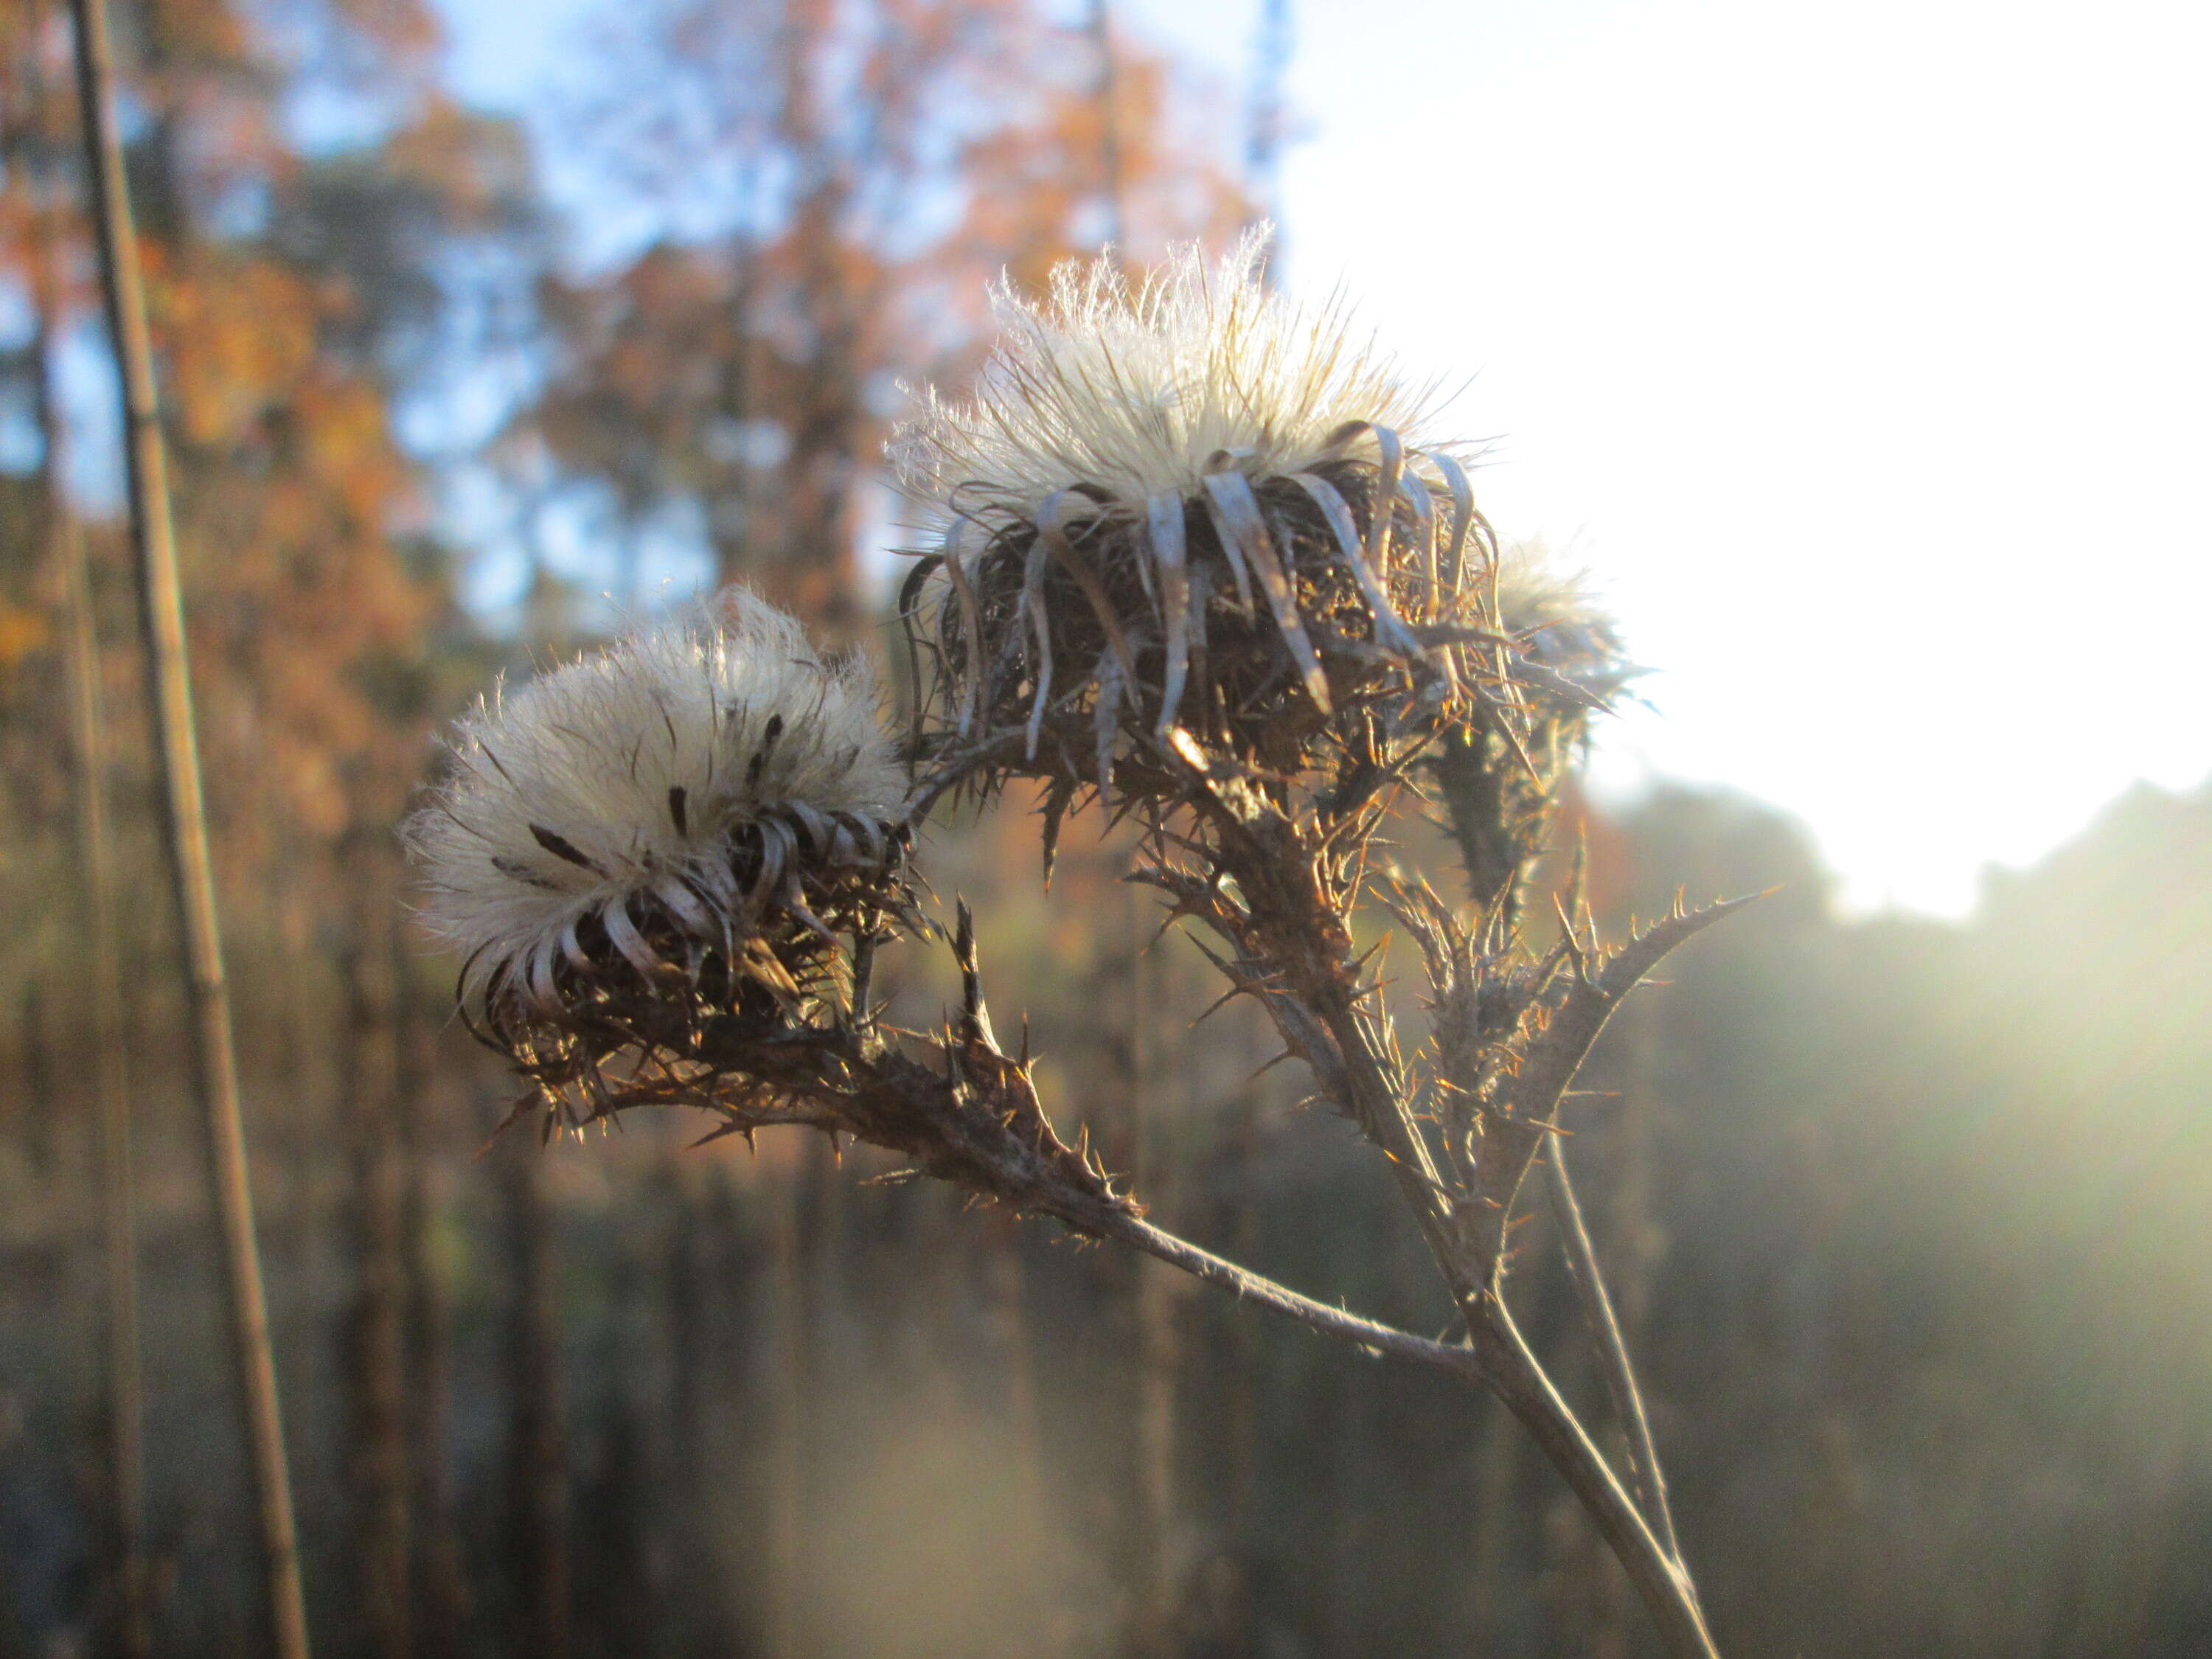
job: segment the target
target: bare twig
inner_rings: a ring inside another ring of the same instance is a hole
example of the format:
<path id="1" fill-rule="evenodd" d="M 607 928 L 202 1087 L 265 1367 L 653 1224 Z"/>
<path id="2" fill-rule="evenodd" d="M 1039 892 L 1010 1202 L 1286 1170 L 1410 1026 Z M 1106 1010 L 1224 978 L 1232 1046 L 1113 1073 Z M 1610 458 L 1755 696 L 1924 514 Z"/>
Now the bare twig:
<path id="1" fill-rule="evenodd" d="M 1493 1392 L 1522 1419 L 1592 1516 L 1638 1587 L 1676 1659 L 1713 1659 L 1714 1651 L 1687 1584 L 1634 1503 L 1526 1346 L 1494 1288 L 1477 1285 L 1458 1293 L 1472 1346 L 1426 1339 L 1315 1300 L 1151 1224 L 1079 1151 L 1066 1148 L 1051 1133 L 1025 1067 L 995 1048 L 972 963 L 972 939 L 963 914 L 959 945 L 966 985 L 963 1016 L 939 1040 L 939 1064 L 926 1064 L 893 1047 L 879 1028 L 820 1027 L 748 1054 L 750 1079 L 723 1103 L 696 1094 L 688 1103 L 721 1109 L 738 1129 L 787 1123 L 851 1133 L 912 1158 L 921 1170 L 1030 1212 L 1048 1215 L 1081 1235 L 1120 1243 L 1321 1334 L 1382 1355 L 1438 1369 Z M 1465 1263 L 1455 1255 L 1443 1262 L 1456 1289 L 1468 1281 Z"/>
<path id="2" fill-rule="evenodd" d="M 100 0 L 72 0 L 80 109 L 93 188 L 104 290 L 126 420 L 126 474 L 152 703 L 159 737 L 166 838 L 173 871 L 180 933 L 185 952 L 196 1084 L 206 1118 L 214 1196 L 222 1236 L 225 1276 L 243 1394 L 270 1622 L 278 1659 L 307 1659 L 308 1639 L 280 1411 L 255 1232 L 231 1022 L 192 714 L 183 608 L 152 360 L 122 152 L 112 115 L 111 52 Z"/>
<path id="3" fill-rule="evenodd" d="M 1119 252 L 1124 243 L 1123 168 L 1117 121 L 1117 70 L 1108 0 L 1091 0 L 1087 24 L 1096 58 L 1094 100 L 1100 126 L 1100 191 L 1105 211 L 1104 246 Z"/>

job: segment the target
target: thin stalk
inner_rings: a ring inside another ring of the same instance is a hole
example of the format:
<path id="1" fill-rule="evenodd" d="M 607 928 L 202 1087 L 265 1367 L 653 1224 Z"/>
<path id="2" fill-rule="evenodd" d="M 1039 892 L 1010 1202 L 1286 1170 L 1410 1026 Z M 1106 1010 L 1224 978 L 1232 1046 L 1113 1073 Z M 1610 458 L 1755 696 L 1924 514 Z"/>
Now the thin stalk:
<path id="1" fill-rule="evenodd" d="M 151 1643 L 144 1539 L 143 1419 L 128 1061 L 123 1043 L 119 965 L 115 939 L 114 871 L 106 789 L 107 735 L 92 574 L 83 531 L 65 495 L 67 431 L 52 385 L 51 341 L 62 312 L 64 211 L 58 179 L 49 181 L 38 216 L 40 245 L 33 263 L 34 394 L 43 443 L 48 555 L 63 574 L 69 626 L 67 649 L 70 744 L 75 763 L 77 844 L 88 924 L 88 979 L 106 1285 L 104 1370 L 110 1539 L 115 1581 L 114 1637 L 122 1659 L 146 1659 Z"/>
<path id="2" fill-rule="evenodd" d="M 998 1364 L 1005 1384 L 1005 1417 L 1015 1452 L 1017 1515 L 1024 1536 L 1040 1536 L 1045 1522 L 1045 1478 L 1040 1428 L 1033 1342 L 1025 1304 L 1025 1273 L 1017 1221 L 1011 1216 L 991 1219 L 985 1273 L 990 1304 L 1002 1346 Z"/>
<path id="3" fill-rule="evenodd" d="M 411 1568 L 412 1477 L 409 1438 L 404 1200 L 407 1157 L 394 1121 L 398 1064 L 392 960 L 374 912 L 380 887 L 371 881 L 353 938 L 339 958 L 346 1013 L 345 1109 L 353 1188 L 351 1220 L 355 1291 L 349 1324 L 348 1457 L 356 1522 L 354 1562 L 366 1649 L 380 1659 L 407 1659 L 414 1649 Z"/>
<path id="4" fill-rule="evenodd" d="M 467 1633 L 469 1595 L 455 1511 L 453 1462 L 447 1453 L 453 1417 L 451 1301 L 436 1260 L 433 1235 L 437 1206 L 430 1122 L 428 1035 L 410 978 L 412 957 L 404 927 L 395 911 L 385 943 L 395 996 L 397 1133 L 404 1162 L 402 1201 L 407 1385 L 416 1582 L 414 1626 L 416 1659 L 460 1659 Z"/>
<path id="5" fill-rule="evenodd" d="M 145 1659 L 151 1648 L 144 1530 L 143 1391 L 140 1344 L 130 1083 L 122 1030 L 119 968 L 114 938 L 114 876 L 104 787 L 106 726 L 88 570 L 81 530 L 73 522 L 64 530 L 72 626 L 69 645 L 72 736 L 78 764 L 78 836 L 88 910 L 92 1035 L 99 1130 L 99 1167 L 106 1291 L 106 1371 L 110 1498 L 118 1597 L 116 1634 L 124 1659 Z"/>
<path id="6" fill-rule="evenodd" d="M 105 299 L 125 412 L 126 482 L 163 788 L 165 838 L 173 870 L 179 929 L 185 952 L 195 1081 L 206 1119 L 214 1200 L 222 1237 L 225 1278 L 246 1422 L 250 1469 L 256 1495 L 270 1622 L 278 1659 L 307 1659 L 309 1645 L 278 1395 L 255 1231 L 233 1035 L 191 708 L 183 605 L 151 353 L 123 157 L 112 107 L 112 59 L 100 0 L 72 0 L 81 118 L 89 166 Z"/>
<path id="7" fill-rule="evenodd" d="M 1522 1421 L 1593 1517 L 1633 1583 L 1674 1659 L 1718 1659 L 1693 1591 L 1675 1555 L 1663 1547 L 1571 1408 L 1555 1389 L 1515 1328 L 1497 1286 L 1470 1286 L 1446 1228 L 1437 1218 L 1429 1166 L 1413 1163 L 1427 1151 L 1402 1111 L 1370 1109 L 1362 1117 L 1382 1122 L 1408 1150 L 1401 1154 L 1384 1140 L 1401 1189 L 1421 1221 L 1437 1265 L 1462 1307 L 1474 1345 L 1498 1395 Z M 1366 1026 L 1346 1009 L 1328 1022 L 1344 1050 L 1346 1072 L 1356 1094 L 1396 1088 L 1394 1069 L 1372 1043 Z"/>
<path id="8" fill-rule="evenodd" d="M 1176 1338 L 1170 1279 L 1140 1271 L 1129 1286 L 1137 1373 L 1134 1438 L 1138 1465 L 1141 1607 L 1136 1649 L 1144 1653 L 1164 1653 L 1170 1648 L 1174 1619 L 1175 1402 Z M 1152 1158 L 1154 1012 L 1151 968 L 1146 946 L 1147 917 L 1139 909 L 1139 890 L 1127 887 L 1123 922 L 1129 977 L 1129 1068 L 1125 1164 L 1132 1189 L 1163 1198 Z"/>
<path id="9" fill-rule="evenodd" d="M 1231 1291 L 1241 1302 L 1291 1318 L 1321 1334 L 1351 1342 L 1376 1354 L 1447 1371 L 1467 1380 L 1486 1383 L 1490 1372 L 1486 1362 L 1471 1347 L 1422 1337 L 1306 1297 L 1110 1204 L 1070 1202 L 1054 1206 L 1049 1212 L 1080 1232 L 1125 1244 L 1206 1283 Z"/>
<path id="10" fill-rule="evenodd" d="M 507 1452 L 511 1557 L 519 1580 L 519 1650 L 535 1659 L 568 1659 L 572 1648 L 569 1469 L 556 1219 L 544 1188 L 544 1158 L 523 1155 L 509 1158 L 503 1171 L 510 1304 L 504 1360 L 510 1410 Z"/>
<path id="11" fill-rule="evenodd" d="M 1625 1569 L 1674 1659 L 1718 1659 L 1688 1579 L 1659 1541 L 1627 1492 L 1530 1351 L 1501 1300 L 1490 1296 L 1466 1305 L 1474 1346 L 1437 1342 L 1315 1301 L 1109 1205 L 1081 1206 L 1054 1206 L 1052 1213 L 1081 1231 L 1120 1242 L 1237 1296 L 1240 1300 L 1290 1317 L 1320 1334 L 1347 1340 L 1382 1355 L 1447 1370 L 1496 1395 L 1522 1423 L 1591 1516 Z"/>
<path id="12" fill-rule="evenodd" d="M 803 1322 L 805 1317 L 799 1199 L 795 1178 L 775 1182 L 771 1216 L 776 1338 L 770 1496 L 771 1553 L 767 1613 L 767 1650 L 772 1659 L 796 1659 L 799 1654 L 799 1577 L 803 1541 L 802 1508 L 806 1468 L 802 1438 L 805 1412 Z"/>
<path id="13" fill-rule="evenodd" d="M 1719 1659 L 1689 1577 L 1665 1549 L 1588 1433 L 1546 1374 L 1500 1298 L 1492 1295 L 1468 1312 L 1476 1346 L 1493 1364 L 1492 1389 L 1532 1436 L 1589 1513 L 1629 1577 L 1673 1659 Z"/>
<path id="14" fill-rule="evenodd" d="M 1100 187 L 1105 212 L 1104 246 L 1121 252 L 1124 246 L 1124 169 L 1117 117 L 1117 69 L 1108 0 L 1091 0 L 1087 24 L 1096 58 L 1094 94 L 1100 125 Z"/>
<path id="15" fill-rule="evenodd" d="M 1279 904 L 1275 925 L 1292 930 L 1298 954 L 1322 965 L 1308 984 L 1268 1000 L 1267 1007 L 1288 1040 L 1313 1052 L 1297 1025 L 1299 994 L 1335 1048 L 1333 1078 L 1316 1077 L 1325 1089 L 1339 1089 L 1350 1114 L 1385 1155 L 1392 1176 L 1419 1223 L 1438 1268 L 1463 1314 L 1480 1372 L 1529 1431 L 1589 1512 L 1627 1572 L 1674 1659 L 1717 1659 L 1696 1599 L 1679 1564 L 1662 1546 L 1596 1446 L 1514 1328 L 1496 1282 L 1484 1282 L 1462 1253 L 1462 1243 L 1430 1147 L 1405 1103 L 1404 1079 L 1392 1058 L 1386 1025 L 1365 1014 L 1347 988 L 1358 982 L 1357 964 L 1335 962 L 1342 929 L 1307 902 L 1309 894 L 1270 869 L 1271 842 L 1287 839 L 1269 824 L 1251 833 L 1226 836 L 1219 857 L 1253 905 Z M 1562 1088 L 1626 987 L 1561 1012 L 1553 1036 L 1579 1036 L 1579 1046 L 1551 1057 Z M 1540 1080 L 1523 1069 L 1520 1081 L 1537 1094 Z M 1647 935 L 1660 954 L 1675 939 Z M 1272 861 L 1286 866 L 1286 851 Z"/>
<path id="16" fill-rule="evenodd" d="M 1255 38 L 1244 149 L 1244 191 L 1248 203 L 1248 225 L 1279 216 L 1281 158 L 1286 131 L 1284 87 L 1293 50 L 1290 0 L 1261 0 L 1259 23 Z M 1264 285 L 1273 287 L 1280 255 L 1280 231 L 1264 253 L 1260 276 Z"/>
<path id="17" fill-rule="evenodd" d="M 1495 1391 L 1521 1420 L 1591 1515 L 1629 1576 L 1674 1659 L 1718 1659 L 1692 1589 L 1671 1546 L 1663 1547 L 1575 1413 L 1551 1382 L 1514 1326 L 1496 1287 L 1471 1287 L 1459 1265 L 1448 1231 L 1436 1220 L 1431 1176 L 1413 1163 L 1412 1153 L 1427 1152 L 1403 1114 L 1394 1111 L 1371 1115 L 1397 1132 L 1410 1151 L 1391 1155 L 1391 1164 L 1401 1190 L 1420 1219 L 1437 1263 L 1464 1311 L 1475 1352 L 1483 1357 Z M 1381 1088 L 1392 1082 L 1392 1069 L 1367 1041 L 1365 1029 L 1353 1018 L 1330 1022 L 1346 1052 L 1346 1068 L 1355 1091 Z"/>
<path id="18" fill-rule="evenodd" d="M 1630 1437 L 1632 1468 L 1639 1500 L 1670 1555 L 1680 1565 L 1682 1555 L 1645 1407 L 1609 1291 L 1599 1269 L 1592 1242 L 1567 1169 L 1562 1146 L 1555 1137 L 1548 1150 L 1549 1191 L 1570 1273 L 1600 1354 L 1601 1370 L 1614 1410 Z"/>

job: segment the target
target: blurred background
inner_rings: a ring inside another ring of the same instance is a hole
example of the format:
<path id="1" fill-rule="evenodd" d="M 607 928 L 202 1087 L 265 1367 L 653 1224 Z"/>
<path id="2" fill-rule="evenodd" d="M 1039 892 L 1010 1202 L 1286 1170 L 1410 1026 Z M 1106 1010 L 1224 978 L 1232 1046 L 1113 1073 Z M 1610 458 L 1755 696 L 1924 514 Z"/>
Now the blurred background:
<path id="1" fill-rule="evenodd" d="M 913 538 L 878 459 L 904 382 L 959 384 L 987 338 L 983 284 L 1112 243 L 1137 259 L 1260 219 L 1281 225 L 1278 275 L 1304 289 L 1343 284 L 1423 374 L 1458 389 L 1448 425 L 1489 446 L 1481 497 L 1508 534 L 1587 566 L 1641 658 L 1643 701 L 1602 739 L 1585 798 L 1593 896 L 1610 927 L 1692 898 L 1782 886 L 1689 951 L 1607 1035 L 1575 1127 L 1601 1254 L 1642 1360 L 1680 1522 L 1723 1649 L 1733 1655 L 2184 1656 L 2212 1653 L 2212 705 L 2185 626 L 2212 599 L 2197 497 L 2212 356 L 2200 12 L 2148 4 L 2078 9 L 1878 0 L 1845 11 L 1685 0 L 160 0 L 112 7 L 191 625 L 253 1158 L 317 1646 L 328 1656 L 1630 1656 L 1650 1652 L 1644 1620 L 1568 1496 L 1502 1413 L 1040 1227 L 766 1138 L 686 1150 L 706 1125 L 631 1122 L 545 1152 L 493 1129 L 514 1094 L 449 1017 L 452 973 L 410 932 L 393 825 L 431 762 L 434 729 L 501 671 L 524 672 L 723 580 L 750 581 L 897 679 L 896 550 Z M 0 4 L 0 1656 L 115 1653 L 86 804 L 94 798 L 117 872 L 134 1129 L 155 1652 L 250 1656 L 264 1650 L 122 525 L 117 403 L 58 0 Z M 1247 1009 L 1190 1024 L 1215 995 L 1204 962 L 1121 881 L 1127 848 L 1072 825 L 1048 896 L 1033 821 L 1012 800 L 926 847 L 938 893 L 976 904 L 1001 1024 L 1025 1007 L 1059 1117 L 1080 1121 L 1169 1224 L 1320 1297 L 1442 1328 L 1419 1243 L 1351 1130 L 1302 1097 Z M 1528 1324 L 1570 1394 L 1601 1419 L 1603 1401 L 1540 1214 L 1514 1283 Z M 896 982 L 895 1018 L 925 1023 L 943 988 Z"/>

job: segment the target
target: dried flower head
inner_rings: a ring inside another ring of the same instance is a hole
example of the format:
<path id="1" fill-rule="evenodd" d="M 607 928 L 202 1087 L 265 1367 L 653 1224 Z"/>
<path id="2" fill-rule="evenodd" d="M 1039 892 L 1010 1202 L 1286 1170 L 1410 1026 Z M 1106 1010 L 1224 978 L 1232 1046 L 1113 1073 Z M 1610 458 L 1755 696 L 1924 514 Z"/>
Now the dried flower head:
<path id="1" fill-rule="evenodd" d="M 484 1032 L 553 1097 L 574 1093 L 593 1114 L 607 1109 L 609 1079 L 649 1064 L 676 1076 L 710 1029 L 724 1052 L 734 1034 L 765 1035 L 809 1015 L 836 991 L 845 940 L 869 939 L 901 913 L 905 776 L 878 723 L 874 688 L 862 664 L 821 658 L 791 617 L 734 588 L 599 653 L 544 674 L 512 694 L 495 690 L 452 733 L 450 771 L 404 831 L 423 874 L 425 924 L 465 957 L 459 988 L 465 1008 L 481 1009 Z"/>
<path id="2" fill-rule="evenodd" d="M 1458 843 L 1476 896 L 1484 908 L 1504 921 L 1517 917 L 1522 881 L 1547 844 L 1562 786 L 1585 754 L 1592 714 L 1603 711 L 1637 672 L 1625 655 L 1613 621 L 1579 571 L 1562 568 L 1540 543 L 1515 543 L 1500 550 L 1492 608 L 1501 630 L 1518 643 L 1507 696 L 1472 706 L 1468 718 L 1445 731 L 1425 757 L 1446 828 Z"/>
<path id="3" fill-rule="evenodd" d="M 1626 659 L 1614 617 L 1593 588 L 1587 570 L 1565 565 L 1540 540 L 1504 543 L 1498 556 L 1495 609 L 1500 629 L 1519 641 L 1528 659 L 1602 697 L 1618 688 L 1634 673 Z"/>
<path id="4" fill-rule="evenodd" d="M 1459 648 L 1486 627 L 1481 604 L 1494 548 L 1454 447 L 1422 437 L 1433 396 L 1355 332 L 1345 306 L 1306 307 L 1261 285 L 1264 234 L 1249 236 L 1214 268 L 1188 247 L 1133 287 L 1110 258 L 1061 266 L 1041 304 L 998 290 L 1001 339 L 967 403 L 931 396 L 893 446 L 906 484 L 948 515 L 944 551 L 927 556 L 907 586 L 910 615 L 934 577 L 940 759 L 988 752 L 994 767 L 1064 778 L 1080 768 L 1127 798 L 1173 790 L 1152 762 L 1178 726 L 1211 752 L 1278 773 L 1304 770 L 1337 714 L 1417 692 L 1431 708 L 1451 702 L 1463 681 Z"/>

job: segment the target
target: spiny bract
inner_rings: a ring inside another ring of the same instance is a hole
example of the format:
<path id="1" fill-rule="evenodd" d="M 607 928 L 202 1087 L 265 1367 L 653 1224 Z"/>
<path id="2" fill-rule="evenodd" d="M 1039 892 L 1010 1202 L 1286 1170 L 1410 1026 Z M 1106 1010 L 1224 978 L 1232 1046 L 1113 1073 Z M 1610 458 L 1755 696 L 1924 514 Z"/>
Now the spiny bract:
<path id="1" fill-rule="evenodd" d="M 510 693 L 497 688 L 452 733 L 450 773 L 404 829 L 410 848 L 423 869 L 427 927 L 467 958 L 461 990 L 469 999 L 505 988 L 544 1007 L 556 1002 L 556 973 L 610 945 L 645 974 L 659 965 L 639 928 L 655 917 L 703 944 L 744 938 L 765 907 L 797 897 L 796 872 L 802 860 L 881 862 L 907 781 L 877 720 L 876 691 L 863 663 L 819 656 L 794 620 L 741 589 L 732 589 Z M 771 857 L 755 846 L 744 870 L 732 867 L 738 842 L 766 839 Z"/>
<path id="2" fill-rule="evenodd" d="M 1409 447 L 1417 446 L 1434 389 L 1408 383 L 1397 362 L 1352 332 L 1352 319 L 1340 300 L 1312 307 L 1263 286 L 1259 276 L 1271 229 L 1250 231 L 1211 270 L 1196 243 L 1182 247 L 1133 288 L 1113 255 L 1059 265 L 1042 303 L 1023 299 L 1003 280 L 992 293 L 1001 335 L 967 403 L 949 402 L 930 389 L 921 416 L 901 428 L 891 450 L 904 482 L 916 495 L 962 513 L 1028 518 L 1057 492 L 1082 485 L 1126 501 L 1199 493 L 1207 474 L 1227 464 L 1254 479 L 1297 472 L 1334 452 L 1332 439 L 1348 422 L 1389 428 Z"/>

